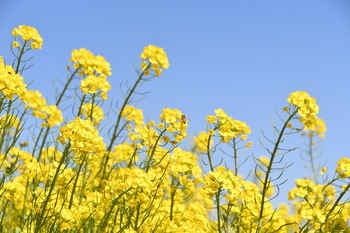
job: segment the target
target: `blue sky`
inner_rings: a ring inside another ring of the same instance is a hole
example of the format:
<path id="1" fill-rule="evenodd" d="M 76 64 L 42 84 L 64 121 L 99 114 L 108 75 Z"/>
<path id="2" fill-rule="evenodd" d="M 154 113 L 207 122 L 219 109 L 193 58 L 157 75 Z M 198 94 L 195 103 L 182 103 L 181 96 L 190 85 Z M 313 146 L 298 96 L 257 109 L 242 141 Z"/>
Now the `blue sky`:
<path id="1" fill-rule="evenodd" d="M 335 167 L 335 162 L 343 156 L 350 156 L 348 134 L 350 130 L 349 116 L 350 84 L 350 4 L 347 0 L 329 1 L 310 0 L 276 1 L 269 0 L 223 1 L 117 1 L 113 0 L 95 1 L 66 0 L 54 1 L 0 0 L 0 54 L 8 60 L 12 59 L 9 49 L 12 39 L 11 30 L 21 24 L 32 26 L 38 29 L 44 39 L 43 50 L 32 52 L 34 66 L 23 75 L 27 83 L 34 81 L 31 87 L 39 90 L 53 103 L 53 80 L 64 80 L 67 74 L 65 68 L 68 63 L 72 49 L 85 48 L 106 58 L 111 64 L 113 75 L 108 79 L 114 88 L 109 93 L 110 99 L 121 100 L 122 96 L 118 88 L 121 82 L 135 78 L 134 68 L 140 66 L 139 56 L 143 47 L 152 44 L 165 48 L 169 58 L 170 67 L 162 76 L 143 86 L 140 91 L 151 91 L 144 100 L 135 105 L 144 110 L 145 116 L 157 121 L 162 108 L 178 108 L 191 119 L 189 123 L 189 134 L 194 135 L 206 127 L 205 116 L 213 114 L 214 109 L 221 108 L 234 118 L 245 122 L 253 129 L 250 139 L 255 143 L 244 156 L 254 153 L 255 156 L 266 155 L 258 140 L 262 131 L 273 138 L 272 121 L 279 122 L 274 110 L 280 111 L 287 104 L 286 99 L 291 91 L 306 91 L 316 98 L 320 108 L 319 116 L 325 120 L 328 130 L 323 146 L 323 155 L 318 161 L 329 165 L 332 171 Z M 304 169 L 301 157 L 302 152 L 298 150 L 288 155 L 286 161 L 295 163 L 283 177 L 290 180 L 282 187 L 285 191 L 291 188 L 295 179 L 312 173 Z M 301 146 L 307 141 L 296 134 L 286 138 L 286 147 Z M 242 172 L 246 174 L 253 166 L 250 159 Z M 285 196 L 279 200 L 286 200 Z"/>

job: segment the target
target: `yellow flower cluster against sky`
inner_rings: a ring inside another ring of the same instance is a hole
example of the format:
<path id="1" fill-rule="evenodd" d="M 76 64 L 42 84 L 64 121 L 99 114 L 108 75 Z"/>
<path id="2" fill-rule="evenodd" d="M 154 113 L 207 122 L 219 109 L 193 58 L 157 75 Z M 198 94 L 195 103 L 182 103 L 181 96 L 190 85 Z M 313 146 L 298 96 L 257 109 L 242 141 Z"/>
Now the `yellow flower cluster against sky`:
<path id="1" fill-rule="evenodd" d="M 85 94 L 94 94 L 107 102 L 100 112 L 93 104 L 81 106 L 81 112 L 86 118 L 93 113 L 92 126 L 100 125 L 102 114 L 111 114 L 112 107 L 125 96 L 125 89 L 121 90 L 121 86 L 131 88 L 130 78 L 134 77 L 135 71 L 150 64 L 138 62 L 155 53 L 149 73 L 162 76 L 146 83 L 137 91 L 147 94 L 144 99 L 140 96 L 134 99 L 135 105 L 125 108 L 125 117 L 134 121 L 125 129 L 140 130 L 139 134 L 152 133 L 138 127 L 149 120 L 158 119 L 163 109 L 178 109 L 182 114 L 173 114 L 176 120 L 170 129 L 181 129 L 176 137 L 163 137 L 163 141 L 182 141 L 184 148 L 191 148 L 192 139 L 184 138 L 181 127 L 186 127 L 187 135 L 198 135 L 201 141 L 206 141 L 212 132 L 206 132 L 207 116 L 215 115 L 214 110 L 221 109 L 233 118 L 228 125 L 221 125 L 221 133 L 232 136 L 231 126 L 233 122 L 244 122 L 252 132 L 248 135 L 248 128 L 241 125 L 249 137 L 241 135 L 244 145 L 250 148 L 243 156 L 249 159 L 240 168 L 248 173 L 254 165 L 253 158 L 248 158 L 253 152 L 258 157 L 268 155 L 260 145 L 259 138 L 264 139 L 262 132 L 270 138 L 274 136 L 272 125 L 281 125 L 274 111 L 281 113 L 279 106 L 284 107 L 289 94 L 298 91 L 306 92 L 318 101 L 320 119 L 309 121 L 307 127 L 325 136 L 321 146 L 323 152 L 318 162 L 333 172 L 337 167 L 335 162 L 350 155 L 347 149 L 338 145 L 347 145 L 347 133 L 350 129 L 348 101 L 350 97 L 348 89 L 350 82 L 350 57 L 349 4 L 346 0 L 334 1 L 320 1 L 316 0 L 279 2 L 273 1 L 223 1 L 219 4 L 209 1 L 152 1 L 119 1 L 107 0 L 102 3 L 95 1 L 41 1 L 35 5 L 30 1 L 0 0 L 0 51 L 8 66 L 12 63 L 10 45 L 16 48 L 24 43 L 18 39 L 15 43 L 12 34 L 24 40 L 28 37 L 33 38 L 28 48 L 36 49 L 28 65 L 35 64 L 23 73 L 27 94 L 20 97 L 27 106 L 28 112 L 42 118 L 44 127 L 53 127 L 63 121 L 62 117 L 71 113 L 69 106 L 62 104 L 61 108 L 54 108 L 56 87 L 67 77 L 66 66 L 70 66 L 71 71 L 78 67 L 90 67 L 80 70 L 80 75 L 86 75 L 84 81 L 73 80 Z M 302 158 L 303 152 L 297 150 L 287 157 L 287 161 L 295 164 L 283 175 L 289 179 L 282 187 L 283 198 L 276 199 L 276 203 L 285 200 L 296 179 L 300 178 L 299 171 L 309 177 L 311 173 L 311 167 L 305 168 Z M 24 89 L 20 75 L 6 66 L 0 78 L 12 84 L 14 89 Z M 286 148 L 299 147 L 304 148 L 307 143 L 304 137 L 294 137 L 284 141 Z M 186 116 L 187 126 L 179 125 L 182 115 Z M 30 25 L 36 29 L 28 31 L 18 25 Z M 79 101 L 73 92 L 66 100 Z M 130 133 L 127 137 L 139 140 L 139 135 Z M 197 144 L 197 151 L 204 151 L 204 145 Z M 288 127 L 298 127 L 297 123 L 293 122 Z M 227 164 L 233 164 L 233 159 L 227 159 Z M 72 122 L 76 119 L 72 117 L 65 122 Z M 148 45 L 157 45 L 157 51 Z M 150 48 L 142 55 L 144 47 Z M 164 50 L 169 60 L 164 59 Z M 212 124 L 217 121 L 211 117 Z"/>
<path id="2" fill-rule="evenodd" d="M 153 232 L 157 233 L 172 232 L 241 232 L 246 231 L 259 233 L 285 232 L 349 232 L 350 206 L 348 195 L 350 188 L 350 159 L 344 156 L 334 164 L 338 168 L 331 170 L 315 161 L 321 154 L 317 149 L 327 133 L 326 122 L 319 117 L 320 109 L 318 101 L 306 91 L 294 91 L 285 96 L 282 105 L 276 104 L 274 119 L 280 120 L 269 125 L 275 136 L 269 136 L 263 132 L 259 143 L 267 155 L 248 155 L 254 146 L 251 135 L 253 134 L 250 124 L 233 117 L 221 108 L 213 109 L 214 115 L 203 116 L 206 121 L 204 130 L 192 136 L 188 134 L 190 120 L 184 112 L 177 108 L 163 107 L 156 119 L 145 118 L 144 111 L 136 106 L 146 94 L 139 91 L 143 85 L 163 78 L 163 71 L 169 68 L 168 54 L 162 48 L 152 44 L 143 47 L 133 77 L 119 85 L 120 98 L 110 102 L 107 93 L 111 91 L 111 64 L 101 55 L 96 55 L 86 48 L 72 50 L 70 64 L 66 66 L 67 77 L 60 82 L 51 105 L 40 91 L 32 89 L 26 80 L 27 72 L 32 66 L 29 54 L 43 48 L 43 39 L 36 28 L 24 24 L 12 30 L 13 40 L 11 44 L 12 62 L 0 56 L 0 126 L 0 232 L 129 232 Z M 284 197 L 281 189 L 289 178 L 288 173 L 296 160 L 293 154 L 298 148 L 288 148 L 284 142 L 291 137 L 301 137 L 308 143 L 304 150 L 304 162 L 310 168 L 306 176 L 295 179 L 283 203 L 277 205 L 272 202 L 276 197 Z M 242 165 L 249 165 L 249 159 L 253 160 L 253 167 L 247 171 Z M 191 140 L 190 148 L 186 149 L 186 140 Z"/>

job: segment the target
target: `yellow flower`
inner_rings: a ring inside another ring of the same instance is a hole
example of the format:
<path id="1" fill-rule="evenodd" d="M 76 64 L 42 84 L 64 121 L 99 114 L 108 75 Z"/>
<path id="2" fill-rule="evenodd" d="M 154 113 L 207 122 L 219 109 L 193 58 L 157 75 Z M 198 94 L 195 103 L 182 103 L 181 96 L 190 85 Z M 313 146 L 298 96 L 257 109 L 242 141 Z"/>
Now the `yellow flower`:
<path id="1" fill-rule="evenodd" d="M 89 76 L 82 80 L 81 81 L 80 89 L 82 90 L 83 94 L 96 94 L 98 93 L 103 100 L 107 99 L 107 95 L 106 94 L 111 88 L 110 84 L 109 83 L 105 78 L 101 78 L 102 76 L 103 75 L 97 76 L 93 75 L 89 75 Z"/>
<path id="2" fill-rule="evenodd" d="M 219 121 L 218 123 L 219 129 L 219 134 L 222 138 L 222 142 L 226 143 L 230 141 L 230 139 L 235 138 L 240 135 L 246 134 L 250 134 L 252 132 L 251 131 L 248 125 L 244 122 L 232 119 L 232 117 L 230 117 L 221 109 L 216 109 L 215 112 Z"/>
<path id="3" fill-rule="evenodd" d="M 337 162 L 338 166 L 336 170 L 336 171 L 340 176 L 340 177 L 344 179 L 345 178 L 349 178 L 350 176 L 350 159 L 348 158 L 342 157 L 340 161 Z"/>
<path id="4" fill-rule="evenodd" d="M 92 103 L 82 104 L 82 113 L 85 117 L 91 119 L 94 125 L 98 125 L 100 122 L 104 117 L 104 113 L 102 109 L 98 106 L 95 104 Z"/>
<path id="5" fill-rule="evenodd" d="M 261 158 L 260 156 L 258 160 L 267 167 L 269 165 L 270 161 L 270 159 L 265 156 L 261 156 Z"/>
<path id="6" fill-rule="evenodd" d="M 113 147 L 114 151 L 110 153 L 110 157 L 111 156 L 113 162 L 119 163 L 123 161 L 129 161 L 133 158 L 136 162 L 137 161 L 139 157 L 136 153 L 135 155 L 135 149 L 133 145 L 127 142 L 125 142 Z"/>
<path id="7" fill-rule="evenodd" d="M 252 146 L 253 142 L 251 141 L 249 142 L 244 146 L 248 148 Z"/>
<path id="8" fill-rule="evenodd" d="M 2 60 L 0 60 L 0 90 L 6 99 L 12 100 L 14 97 L 16 95 L 20 97 L 27 91 L 26 86 L 27 86 L 24 82 L 23 77 L 16 73 L 12 66 L 11 66 L 4 64 Z"/>
<path id="9" fill-rule="evenodd" d="M 88 50 L 84 48 L 83 48 L 76 50 L 76 49 L 72 51 L 71 60 L 74 64 L 74 68 L 77 69 L 81 69 L 79 72 L 80 75 L 86 75 L 101 76 L 101 78 L 106 79 L 106 76 L 110 76 L 112 74 L 111 72 L 110 63 L 107 62 L 104 57 L 103 57 L 99 55 L 95 56 L 93 53 Z"/>
<path id="10" fill-rule="evenodd" d="M 166 109 L 162 109 L 162 114 L 160 116 L 162 122 L 170 123 L 174 123 L 178 121 L 181 121 L 183 113 L 182 115 L 182 112 L 180 110 L 176 109 L 164 108 Z"/>
<path id="11" fill-rule="evenodd" d="M 25 104 L 25 108 L 28 109 L 32 110 L 33 117 L 34 116 L 45 120 L 42 124 L 43 127 L 54 127 L 54 125 L 58 125 L 63 121 L 63 117 L 61 112 L 57 107 L 56 105 L 47 105 L 46 103 L 46 99 L 42 97 L 42 94 L 38 91 L 28 90 L 23 93 L 20 97 L 20 98 Z"/>
<path id="12" fill-rule="evenodd" d="M 20 46 L 20 45 L 17 41 L 13 41 L 12 43 L 12 47 L 16 48 Z"/>
<path id="13" fill-rule="evenodd" d="M 207 122 L 210 124 L 211 123 L 215 123 L 216 121 L 216 116 L 212 116 L 210 115 L 206 117 Z"/>
<path id="14" fill-rule="evenodd" d="M 311 115 L 315 115 L 318 113 L 319 109 L 318 105 L 316 103 L 316 99 L 312 97 L 306 92 L 300 91 L 295 91 L 297 92 L 290 93 L 290 95 L 287 100 L 288 100 L 289 103 L 297 107 L 298 107 L 298 112 L 301 117 L 308 117 Z"/>
<path id="15" fill-rule="evenodd" d="M 63 144 L 69 140 L 73 153 L 81 155 L 101 153 L 105 151 L 105 144 L 103 141 L 103 137 L 99 137 L 99 132 L 93 127 L 93 123 L 88 119 L 84 120 L 76 116 L 75 120 L 71 121 L 66 125 L 60 128 L 60 134 L 57 140 Z"/>
<path id="16" fill-rule="evenodd" d="M 141 69 L 145 71 L 144 75 L 145 74 L 146 76 L 150 74 L 149 72 L 146 73 L 146 71 L 150 70 L 144 70 L 146 69 L 150 66 L 154 72 L 156 76 L 160 76 L 162 72 L 162 69 L 168 69 L 169 65 L 168 59 L 166 54 L 164 50 L 161 48 L 157 47 L 153 45 L 148 45 L 150 46 L 145 47 L 141 55 L 139 57 L 145 61 L 142 62 Z"/>
<path id="17" fill-rule="evenodd" d="M 209 140 L 210 133 L 204 132 L 200 132 L 200 134 L 196 137 L 192 138 L 194 147 L 194 150 L 199 153 L 203 153 L 207 152 L 207 149 L 210 149 L 213 143 L 214 142 L 212 136 L 211 138 L 209 146 L 209 148 L 207 148 L 208 144 L 208 140 Z"/>
<path id="18" fill-rule="evenodd" d="M 21 25 L 17 28 L 13 29 L 12 33 L 13 35 L 13 36 L 17 37 L 21 36 L 24 41 L 34 41 L 30 44 L 32 49 L 40 49 L 42 48 L 43 40 L 39 33 L 35 28 L 29 26 L 23 25 Z M 16 43 L 12 45 L 16 45 L 18 47 Z"/>
<path id="19" fill-rule="evenodd" d="M 327 130 L 327 128 L 325 124 L 324 120 L 323 120 L 319 118 L 310 118 L 309 122 L 308 120 L 306 125 L 305 123 L 304 126 L 304 130 L 307 131 L 315 132 L 320 138 L 324 138 Z"/>
<path id="20" fill-rule="evenodd" d="M 135 126 L 139 126 L 144 124 L 143 119 L 144 119 L 143 112 L 141 109 L 138 109 L 132 106 L 127 105 L 124 109 L 121 115 L 123 117 L 128 121 L 133 121 L 135 124 Z"/>

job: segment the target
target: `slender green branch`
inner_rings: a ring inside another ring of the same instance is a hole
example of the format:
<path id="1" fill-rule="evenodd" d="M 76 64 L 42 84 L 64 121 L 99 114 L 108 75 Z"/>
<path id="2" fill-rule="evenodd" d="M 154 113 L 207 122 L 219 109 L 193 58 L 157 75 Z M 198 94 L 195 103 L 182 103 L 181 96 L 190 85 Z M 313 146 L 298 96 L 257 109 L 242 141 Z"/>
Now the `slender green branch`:
<path id="1" fill-rule="evenodd" d="M 238 175 L 238 155 L 236 145 L 236 138 L 233 138 L 233 144 L 234 160 L 234 167 L 235 175 Z"/>
<path id="2" fill-rule="evenodd" d="M 258 221 L 258 226 L 256 230 L 256 232 L 259 232 L 261 227 L 262 222 L 261 221 L 263 217 L 265 201 L 267 190 L 270 184 L 270 175 L 272 168 L 272 164 L 273 166 L 274 159 L 277 154 L 278 149 L 283 137 L 285 129 L 287 128 L 288 124 L 293 118 L 296 115 L 297 111 L 296 109 L 288 118 L 285 122 L 280 132 L 277 140 L 275 143 L 274 149 L 273 149 L 269 163 L 266 173 L 264 183 L 263 182 L 262 196 Z"/>
<path id="3" fill-rule="evenodd" d="M 114 129 L 112 134 L 110 143 L 107 149 L 107 150 L 109 153 L 112 149 L 114 143 L 117 138 L 116 136 L 119 126 L 122 116 L 123 111 L 127 104 L 129 104 L 130 99 L 139 85 L 143 79 L 144 74 L 145 76 L 145 71 L 147 71 L 151 66 L 151 64 L 149 64 L 147 68 L 141 73 L 133 86 L 129 91 L 121 107 L 118 115 L 116 125 L 115 123 Z"/>
<path id="4" fill-rule="evenodd" d="M 310 158 L 310 160 L 312 171 L 315 183 L 318 184 L 318 178 L 315 165 L 313 150 L 313 134 L 311 133 L 309 137 L 309 149 L 308 153 Z"/>
<path id="5" fill-rule="evenodd" d="M 68 79 L 68 80 L 60 94 L 56 102 L 56 106 L 58 107 L 60 103 L 70 84 L 74 78 L 75 74 L 77 73 L 79 69 L 76 69 L 71 75 Z M 45 145 L 49 132 L 51 128 L 49 127 L 47 127 L 43 137 L 42 141 L 38 154 L 38 160 L 40 159 L 42 151 Z M 45 128 L 41 128 L 39 135 L 35 143 L 32 154 L 34 154 L 40 139 L 41 139 L 41 135 L 44 129 Z"/>
<path id="6" fill-rule="evenodd" d="M 332 213 L 338 205 L 340 201 L 343 197 L 348 191 L 350 187 L 350 183 L 349 183 L 342 192 L 337 199 L 328 213 L 325 219 L 324 223 L 328 222 L 327 221 L 330 217 Z"/>
<path id="7" fill-rule="evenodd" d="M 61 168 L 64 163 L 65 160 L 68 155 L 70 148 L 70 143 L 68 143 L 65 148 L 64 152 L 62 156 L 59 164 L 57 168 L 53 179 L 51 185 L 50 183 L 50 188 L 47 197 L 46 197 L 40 212 L 36 220 L 36 224 L 34 229 L 34 233 L 39 233 L 43 224 L 45 212 L 53 191 L 59 175 Z"/>
<path id="8" fill-rule="evenodd" d="M 17 59 L 17 63 L 15 71 L 18 75 L 20 65 L 21 63 L 22 56 L 24 55 L 25 51 L 25 47 L 27 43 L 27 41 L 24 41 L 24 43 L 20 50 L 19 57 Z"/>

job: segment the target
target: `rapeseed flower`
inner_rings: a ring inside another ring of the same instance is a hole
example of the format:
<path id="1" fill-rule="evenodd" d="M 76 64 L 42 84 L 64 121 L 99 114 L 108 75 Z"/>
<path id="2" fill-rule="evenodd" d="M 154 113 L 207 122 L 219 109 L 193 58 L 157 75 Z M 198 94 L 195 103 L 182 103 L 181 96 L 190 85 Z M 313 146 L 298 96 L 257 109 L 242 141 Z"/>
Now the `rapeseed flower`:
<path id="1" fill-rule="evenodd" d="M 32 41 L 31 44 L 30 43 L 32 49 L 40 49 L 42 48 L 43 40 L 39 33 L 35 28 L 28 26 L 24 25 L 20 25 L 19 27 L 12 30 L 12 32 L 13 36 L 17 37 L 21 36 L 24 41 L 28 42 Z M 14 42 L 13 45 L 13 47 L 19 47 L 19 43 Z"/>
<path id="2" fill-rule="evenodd" d="M 149 75 L 149 70 L 146 70 L 149 66 L 154 71 L 155 75 L 156 76 L 160 76 L 162 72 L 162 69 L 168 69 L 169 65 L 168 59 L 166 54 L 164 50 L 163 49 L 153 45 L 150 45 L 146 47 L 145 46 L 143 52 L 141 53 L 140 58 L 143 59 L 142 66 L 141 64 L 141 69 L 144 70 L 146 75 Z"/>

